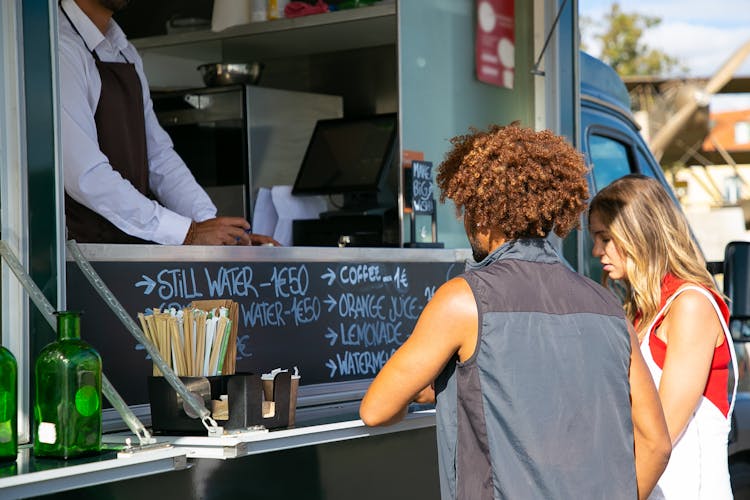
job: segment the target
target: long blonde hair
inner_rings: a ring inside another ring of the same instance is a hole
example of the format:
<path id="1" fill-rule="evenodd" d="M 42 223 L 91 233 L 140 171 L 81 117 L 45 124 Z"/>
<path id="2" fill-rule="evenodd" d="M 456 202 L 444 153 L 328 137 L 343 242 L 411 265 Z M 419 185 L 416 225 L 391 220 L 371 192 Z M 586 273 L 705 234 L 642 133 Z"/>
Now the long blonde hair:
<path id="1" fill-rule="evenodd" d="M 661 296 L 661 282 L 669 272 L 681 279 L 704 286 L 718 292 L 701 253 L 691 236 L 685 217 L 658 181 L 645 176 L 633 174 L 618 179 L 600 191 L 593 199 L 589 208 L 589 217 L 595 212 L 607 228 L 620 254 L 625 257 L 626 269 L 624 306 L 627 316 L 632 322 L 639 310 L 641 314 L 639 329 L 647 328 L 659 312 Z M 609 283 L 605 272 L 602 281 L 604 285 Z"/>

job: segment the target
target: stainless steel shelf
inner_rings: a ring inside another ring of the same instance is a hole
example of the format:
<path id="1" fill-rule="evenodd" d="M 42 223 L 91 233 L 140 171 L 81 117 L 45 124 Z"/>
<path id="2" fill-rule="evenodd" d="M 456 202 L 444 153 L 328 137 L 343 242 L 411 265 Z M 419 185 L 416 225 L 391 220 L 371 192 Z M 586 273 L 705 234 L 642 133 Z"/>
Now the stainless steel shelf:
<path id="1" fill-rule="evenodd" d="M 24 447 L 19 450 L 19 456 L 16 462 L 17 473 L 4 478 L 0 473 L 0 499 L 13 499 L 50 494 L 69 490 L 183 469 L 187 467 L 186 450 L 170 447 L 170 448 L 139 452 L 130 456 L 116 457 L 116 453 L 112 452 L 113 458 L 85 458 L 81 459 L 36 461 L 31 456 L 29 447 Z M 13 465 L 5 465 L 5 470 Z"/>
<path id="2" fill-rule="evenodd" d="M 236 26 L 217 32 L 207 30 L 135 39 L 131 41 L 139 51 L 154 51 L 165 54 L 178 56 L 187 53 L 194 53 L 202 48 L 220 46 L 225 58 L 241 54 L 257 59 L 267 59 L 355 49 L 367 47 L 395 44 L 397 37 L 396 1 L 386 1 L 376 5 L 296 18 L 259 22 Z"/>
<path id="3" fill-rule="evenodd" d="M 366 262 L 454 262 L 462 265 L 471 255 L 470 248 L 440 249 L 367 247 L 347 248 L 323 247 L 272 247 L 250 246 L 192 246 L 79 244 L 80 249 L 86 259 L 91 262 L 231 262 L 235 261 L 260 262 L 343 262 L 347 263 Z M 72 257 L 68 257 L 68 261 L 72 261 Z"/>
<path id="4" fill-rule="evenodd" d="M 225 435 L 221 437 L 191 436 L 154 436 L 158 442 L 171 444 L 176 449 L 184 451 L 189 459 L 235 459 L 245 456 L 362 438 L 432 427 L 435 427 L 435 410 L 424 410 L 408 414 L 400 423 L 385 427 L 368 427 L 360 420 L 354 420 L 275 431 L 251 431 Z M 120 444 L 128 436 L 124 434 L 110 434 L 102 437 L 106 442 Z"/>

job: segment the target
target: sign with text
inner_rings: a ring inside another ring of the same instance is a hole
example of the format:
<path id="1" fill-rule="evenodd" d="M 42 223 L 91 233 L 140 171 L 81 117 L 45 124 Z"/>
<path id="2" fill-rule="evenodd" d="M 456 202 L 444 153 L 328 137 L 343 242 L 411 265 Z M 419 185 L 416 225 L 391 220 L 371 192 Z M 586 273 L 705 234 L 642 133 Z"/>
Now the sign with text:
<path id="1" fill-rule="evenodd" d="M 256 262 L 92 262 L 94 268 L 132 317 L 148 308 L 182 308 L 194 300 L 231 299 L 238 303 L 237 372 L 265 373 L 273 369 L 299 367 L 302 385 L 372 378 L 410 334 L 421 311 L 440 285 L 463 270 L 460 263 L 432 262 L 366 263 L 321 262 L 299 263 Z M 147 403 L 146 378 L 151 372 L 151 363 L 143 347 L 135 341 L 87 282 L 76 265 L 68 263 L 68 307 L 85 312 L 81 320 L 82 338 L 93 345 L 102 356 L 104 372 L 129 404 Z"/>
<path id="2" fill-rule="evenodd" d="M 411 199 L 411 207 L 415 214 L 425 214 L 430 215 L 434 213 L 435 207 L 434 191 L 432 175 L 432 162 L 417 160 L 413 160 L 411 166 L 407 189 L 410 184 Z"/>
<path id="3" fill-rule="evenodd" d="M 477 0 L 477 21 L 475 55 L 475 62 L 477 77 L 482 82 L 510 89 L 514 86 L 515 49 L 514 10 L 514 0 Z"/>

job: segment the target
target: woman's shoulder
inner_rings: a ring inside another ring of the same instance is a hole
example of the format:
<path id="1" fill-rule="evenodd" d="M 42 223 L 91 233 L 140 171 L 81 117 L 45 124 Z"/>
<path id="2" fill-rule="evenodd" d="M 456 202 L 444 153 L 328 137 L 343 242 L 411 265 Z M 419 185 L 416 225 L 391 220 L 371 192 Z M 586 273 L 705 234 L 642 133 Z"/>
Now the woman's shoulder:
<path id="1" fill-rule="evenodd" d="M 722 309 L 726 307 L 726 303 L 722 295 L 715 289 L 696 282 L 686 281 L 682 281 L 674 290 L 671 294 L 673 302 L 680 302 L 686 305 L 710 306 L 713 310 L 712 300 Z"/>
<path id="2" fill-rule="evenodd" d="M 665 314 L 663 324 L 666 328 L 664 334 L 671 344 L 678 338 L 684 345 L 712 347 L 712 349 L 717 348 L 724 343 L 724 325 L 728 320 L 729 313 L 727 305 L 716 291 L 694 283 L 687 283 L 674 292 L 678 294 Z M 713 298 L 713 302 L 709 299 L 706 293 Z M 718 314 L 714 302 L 718 308 L 720 314 Z"/>
<path id="3" fill-rule="evenodd" d="M 687 323 L 692 323 L 696 326 L 710 324 L 714 324 L 718 319 L 716 310 L 713 303 L 715 302 L 723 316 L 727 307 L 722 298 L 717 292 L 697 283 L 685 282 L 674 292 L 671 306 L 666 314 L 671 320 L 678 319 Z"/>
<path id="4" fill-rule="evenodd" d="M 712 308 L 710 301 L 708 297 L 714 295 L 711 290 L 708 289 L 704 286 L 696 283 L 685 281 L 676 289 L 672 295 L 673 307 L 674 305 L 681 304 L 686 307 L 696 307 L 707 306 Z"/>

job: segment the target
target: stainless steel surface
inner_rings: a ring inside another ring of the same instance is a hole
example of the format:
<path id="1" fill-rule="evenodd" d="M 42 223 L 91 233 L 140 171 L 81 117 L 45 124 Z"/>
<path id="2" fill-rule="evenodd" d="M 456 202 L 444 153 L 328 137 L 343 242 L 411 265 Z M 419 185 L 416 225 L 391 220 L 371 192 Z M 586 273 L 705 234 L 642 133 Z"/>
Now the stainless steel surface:
<path id="1" fill-rule="evenodd" d="M 185 384 L 186 388 L 192 393 L 204 401 L 204 404 L 208 407 L 211 401 L 211 388 L 208 379 L 204 377 L 182 377 L 181 379 Z M 178 393 L 177 404 L 181 406 L 190 418 L 197 418 L 201 415 L 197 414 L 186 401 L 182 400 Z"/>
<path id="2" fill-rule="evenodd" d="M 157 117 L 161 125 L 165 127 L 176 125 L 208 124 L 214 123 L 218 126 L 229 126 L 236 121 L 238 126 L 242 116 L 243 107 L 241 86 L 234 88 L 213 88 L 164 93 L 154 92 L 152 96 Z M 177 95 L 186 103 L 182 109 L 162 109 L 161 100 L 170 98 Z"/>
<path id="3" fill-rule="evenodd" d="M 297 402 L 297 408 L 318 407 L 327 405 L 338 404 L 345 401 L 356 401 L 357 403 L 361 400 L 370 384 L 371 380 L 355 380 L 341 382 L 304 385 L 299 387 Z M 298 412 L 298 418 L 297 423 L 300 423 Z"/>
<path id="4" fill-rule="evenodd" d="M 245 456 L 344 441 L 381 435 L 386 435 L 426 428 L 435 428 L 435 409 L 411 412 L 406 415 L 404 419 L 390 426 L 368 427 L 358 417 L 358 405 L 346 405 L 349 414 L 342 420 L 342 412 L 319 415 L 319 423 L 271 431 L 261 428 L 250 428 L 213 437 L 187 435 L 183 436 L 162 435 L 157 437 L 157 442 L 170 444 L 176 449 L 186 451 L 190 458 L 212 458 L 217 459 L 238 458 Z M 119 434 L 104 436 L 106 442 L 114 444 L 122 443 L 123 439 Z"/>
<path id="5" fill-rule="evenodd" d="M 198 66 L 196 70 L 200 71 L 204 82 L 208 87 L 241 84 L 246 84 L 253 85 L 258 83 L 263 69 L 263 64 L 259 62 L 255 61 L 254 62 L 234 63 L 209 63 Z"/>
<path id="6" fill-rule="evenodd" d="M 157 262 L 167 261 L 174 262 L 236 262 L 240 261 L 255 262 L 437 262 L 451 262 L 462 263 L 471 256 L 470 248 L 456 249 L 412 249 L 390 248 L 346 248 L 324 247 L 279 247 L 195 246 L 133 245 L 80 244 L 79 248 L 88 261 Z M 68 261 L 74 260 L 68 255 Z"/>
<path id="7" fill-rule="evenodd" d="M 42 463 L 35 461 L 32 455 L 30 446 L 20 447 L 16 464 L 18 474 L 0 478 L 0 497 L 7 500 L 45 495 L 98 485 L 115 482 L 183 469 L 187 467 L 186 451 L 171 447 L 152 450 L 123 458 L 117 458 L 113 452 L 110 460 L 104 456 L 88 457 L 68 460 L 58 465 L 55 461 Z"/>
<path id="8" fill-rule="evenodd" d="M 249 154 L 250 158 L 251 210 L 254 205 L 254 197 L 260 187 L 271 187 L 275 185 L 291 185 L 295 180 L 317 120 L 343 117 L 343 104 L 340 96 L 303 92 L 299 92 L 259 87 L 246 87 L 246 108 Z"/>
<path id="9" fill-rule="evenodd" d="M 175 148 L 194 172 L 242 167 L 247 169 L 248 182 L 246 211 L 232 213 L 231 215 L 243 214 L 250 220 L 258 188 L 293 184 L 317 120 L 344 116 L 342 98 L 338 96 L 276 89 L 264 87 L 238 85 L 154 94 L 154 106 L 159 120 L 169 134 L 179 133 L 176 128 L 185 125 L 199 125 L 198 129 L 204 131 L 197 135 L 199 141 L 203 132 L 210 140 L 220 127 L 246 132 L 244 144 L 233 139 L 227 144 L 236 150 L 222 152 L 222 157 L 231 158 L 236 165 L 211 165 L 212 159 L 191 157 L 193 144 L 186 144 L 174 138 Z M 209 194 L 216 205 L 221 204 L 220 197 Z M 175 102 L 185 101 L 179 109 L 174 109 Z M 243 155 L 243 148 L 247 149 L 247 159 Z M 239 165 L 240 161 L 247 161 L 246 166 Z"/>

